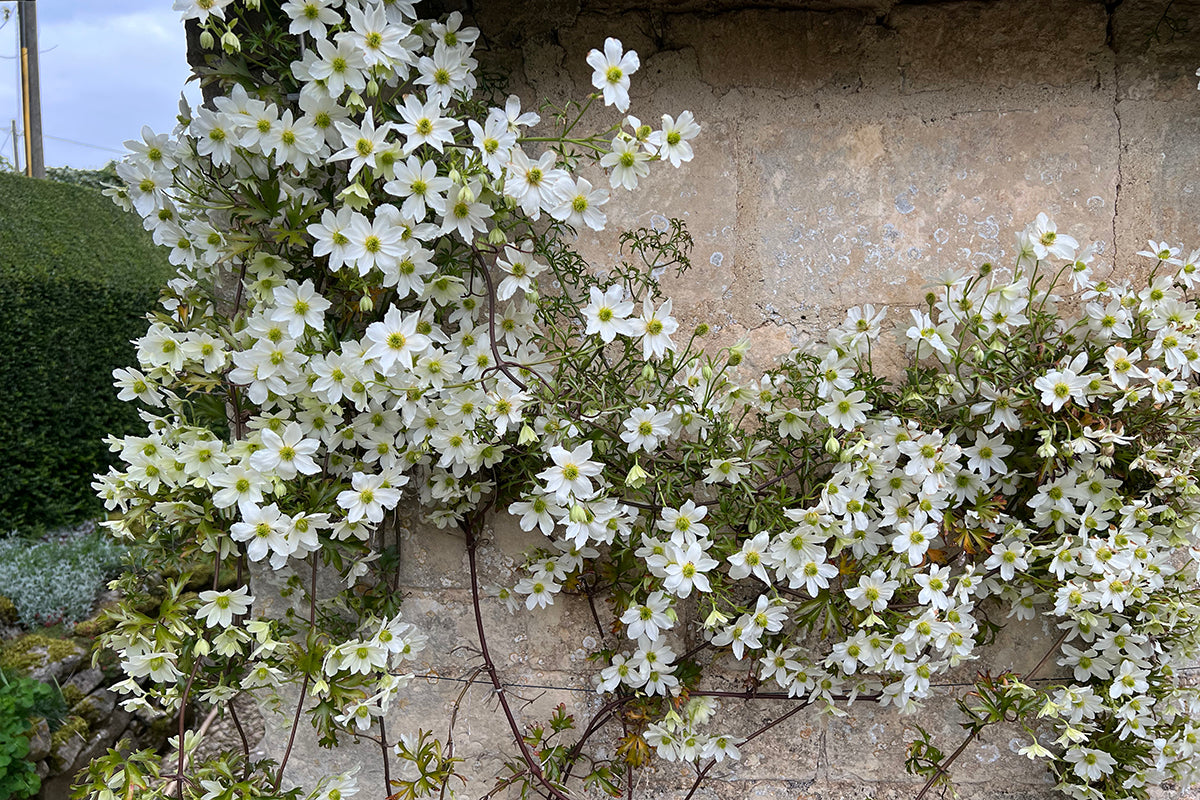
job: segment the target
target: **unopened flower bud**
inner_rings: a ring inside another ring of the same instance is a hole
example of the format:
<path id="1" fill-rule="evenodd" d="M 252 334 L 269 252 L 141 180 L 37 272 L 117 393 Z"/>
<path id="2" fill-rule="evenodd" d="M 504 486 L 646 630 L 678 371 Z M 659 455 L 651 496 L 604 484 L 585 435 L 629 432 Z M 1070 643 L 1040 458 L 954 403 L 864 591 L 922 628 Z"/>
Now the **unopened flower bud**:
<path id="1" fill-rule="evenodd" d="M 471 204 L 476 201 L 476 195 L 469 187 L 464 185 L 458 190 L 458 201 L 462 203 Z"/>
<path id="2" fill-rule="evenodd" d="M 629 471 L 624 481 L 626 485 L 632 488 L 641 488 L 645 483 L 649 475 L 636 461 L 633 466 Z"/>
<path id="3" fill-rule="evenodd" d="M 654 380 L 656 376 L 656 372 L 652 364 L 646 363 L 643 367 L 641 374 L 642 380 L 649 382 Z"/>
<path id="4" fill-rule="evenodd" d="M 527 424 L 522 426 L 519 433 L 518 442 L 519 445 L 526 445 L 537 441 L 537 433 Z"/>
<path id="5" fill-rule="evenodd" d="M 338 197 L 344 204 L 356 210 L 361 210 L 370 205 L 370 198 L 368 193 L 364 186 L 359 182 L 355 182 L 341 192 Z"/>
<path id="6" fill-rule="evenodd" d="M 351 111 L 362 112 L 366 111 L 366 105 L 360 94 L 353 90 L 349 95 L 345 104 L 347 109 Z"/>
<path id="7" fill-rule="evenodd" d="M 222 48 L 229 54 L 240 52 L 241 48 L 239 37 L 231 30 L 225 33 L 221 39 Z"/>
<path id="8" fill-rule="evenodd" d="M 749 339 L 742 339 L 730 348 L 730 354 L 728 363 L 732 366 L 736 366 L 741 363 L 745 355 L 750 348 L 750 343 Z"/>
<path id="9" fill-rule="evenodd" d="M 376 97 L 379 93 L 379 83 L 373 78 L 366 84 L 366 92 L 369 97 Z"/>
<path id="10" fill-rule="evenodd" d="M 729 621 L 729 618 L 714 607 L 704 622 L 704 627 L 712 629 L 725 624 Z"/>
<path id="11" fill-rule="evenodd" d="M 368 313 L 374 310 L 374 302 L 370 295 L 363 295 L 360 299 L 358 306 L 361 312 Z"/>
<path id="12" fill-rule="evenodd" d="M 841 449 L 841 445 L 836 436 L 831 435 L 826 441 L 824 448 L 829 455 L 837 455 Z"/>
<path id="13" fill-rule="evenodd" d="M 490 245 L 499 245 L 503 244 L 507 241 L 507 237 L 505 231 L 498 227 L 494 227 L 488 233 L 487 240 Z"/>
<path id="14" fill-rule="evenodd" d="M 215 43 L 215 39 L 211 31 L 206 29 L 201 32 L 200 37 L 200 43 L 202 48 L 207 49 L 213 49 Z"/>
<path id="15" fill-rule="evenodd" d="M 586 523 L 588 520 L 588 512 L 586 508 L 580 504 L 576 504 L 571 507 L 569 515 L 570 520 L 575 523 Z"/>
<path id="16" fill-rule="evenodd" d="M 706 380 L 711 380 L 714 374 L 712 369 L 709 364 L 705 364 L 701 369 L 701 373 Z"/>

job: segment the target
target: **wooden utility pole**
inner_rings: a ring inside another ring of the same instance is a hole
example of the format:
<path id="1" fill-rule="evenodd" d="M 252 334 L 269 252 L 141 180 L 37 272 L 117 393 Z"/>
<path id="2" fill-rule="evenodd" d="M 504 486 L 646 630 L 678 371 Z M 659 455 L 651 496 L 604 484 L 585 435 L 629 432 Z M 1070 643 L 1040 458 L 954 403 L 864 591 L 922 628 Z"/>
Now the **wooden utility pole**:
<path id="1" fill-rule="evenodd" d="M 23 111 L 26 159 L 26 175 L 41 178 L 45 177 L 40 99 L 36 10 L 36 0 L 18 0 Z"/>

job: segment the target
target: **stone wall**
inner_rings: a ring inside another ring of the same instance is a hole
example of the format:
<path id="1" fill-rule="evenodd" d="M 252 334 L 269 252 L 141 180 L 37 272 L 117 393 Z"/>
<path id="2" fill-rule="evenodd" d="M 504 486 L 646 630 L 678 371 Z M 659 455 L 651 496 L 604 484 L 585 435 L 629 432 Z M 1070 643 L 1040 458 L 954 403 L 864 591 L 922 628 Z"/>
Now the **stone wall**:
<path id="1" fill-rule="evenodd" d="M 692 110 L 703 126 L 694 161 L 679 171 L 657 170 L 632 203 L 613 215 L 616 228 L 651 224 L 655 215 L 684 217 L 696 241 L 692 272 L 666 281 L 685 320 L 714 324 L 721 344 L 749 335 L 759 365 L 840 319 L 846 307 L 864 302 L 890 305 L 893 319 L 923 296 L 925 279 L 951 267 L 1011 263 L 1015 231 L 1044 209 L 1081 242 L 1097 242 L 1104 274 L 1132 276 L 1149 265 L 1134 255 L 1152 237 L 1200 247 L 1200 98 L 1194 73 L 1200 62 L 1200 3 L 1073 0 L 921 3 L 656 2 L 481 2 L 466 10 L 492 41 L 487 60 L 513 74 L 515 90 L 527 99 L 581 97 L 591 88 L 584 54 L 612 34 L 640 53 L 643 67 L 634 77 L 631 112 Z M 481 798 L 514 746 L 488 686 L 461 683 L 479 663 L 462 537 L 410 524 L 401 530 L 408 617 L 432 637 L 418 672 L 441 677 L 417 680 L 387 722 L 390 736 L 430 727 L 444 739 L 453 705 L 462 696 L 453 742 L 470 782 L 459 796 Z M 904 748 L 919 723 L 952 749 L 962 736 L 953 700 L 963 688 L 949 685 L 914 719 L 860 703 L 846 719 L 799 714 L 729 769 L 715 770 L 696 798 L 912 798 L 920 782 L 904 774 Z M 599 707 L 586 657 L 601 639 L 585 603 L 562 602 L 542 612 L 509 615 L 495 603 L 485 606 L 493 653 L 526 721 L 545 718 L 562 701 L 583 721 Z M 1019 755 L 1017 731 L 984 734 L 960 761 L 955 775 L 965 799 L 1052 797 L 1048 775 Z M 298 775 L 320 776 L 362 761 L 359 779 L 368 797 L 381 797 L 382 779 L 375 745 L 319 750 L 303 724 L 293 759 Z M 1041 627 L 1007 628 L 985 666 L 1029 670 L 1049 644 Z M 512 557 L 533 541 L 499 517 L 482 554 L 483 582 L 507 582 Z M 661 764 L 640 774 L 634 798 L 682 798 L 694 774 L 689 766 Z M 767 702 L 728 701 L 724 707 L 748 732 L 784 709 Z M 600 269 L 615 257 L 616 235 L 583 235 L 580 245 Z M 290 717 L 272 716 L 264 748 L 278 757 L 286 745 Z M 975 666 L 951 680 L 970 683 Z"/>

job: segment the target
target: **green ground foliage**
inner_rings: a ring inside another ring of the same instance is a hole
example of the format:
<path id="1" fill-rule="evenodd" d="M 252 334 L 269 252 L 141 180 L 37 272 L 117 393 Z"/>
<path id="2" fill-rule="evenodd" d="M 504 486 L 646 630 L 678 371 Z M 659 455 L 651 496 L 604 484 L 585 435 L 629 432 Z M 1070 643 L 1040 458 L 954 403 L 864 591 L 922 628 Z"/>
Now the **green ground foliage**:
<path id="1" fill-rule="evenodd" d="M 0 528 L 54 527 L 97 514 L 100 507 L 90 487 L 92 473 L 105 470 L 111 456 L 101 440 L 108 433 L 132 433 L 140 428 L 133 404 L 118 402 L 110 374 L 114 368 L 134 364 L 134 350 L 128 340 L 145 332 L 144 313 L 153 307 L 159 290 L 172 273 L 164 249 L 155 247 L 135 216 L 123 212 L 94 188 L 0 173 L 0 406 L 6 413 L 5 435 L 0 436 Z"/>
<path id="2" fill-rule="evenodd" d="M 49 722 L 52 730 L 59 728 L 66 709 L 61 695 L 55 687 L 35 680 L 0 672 L 0 799 L 21 800 L 34 796 L 40 788 L 40 780 L 33 765 L 26 757 L 29 751 L 29 737 L 34 719 L 43 718 Z"/>

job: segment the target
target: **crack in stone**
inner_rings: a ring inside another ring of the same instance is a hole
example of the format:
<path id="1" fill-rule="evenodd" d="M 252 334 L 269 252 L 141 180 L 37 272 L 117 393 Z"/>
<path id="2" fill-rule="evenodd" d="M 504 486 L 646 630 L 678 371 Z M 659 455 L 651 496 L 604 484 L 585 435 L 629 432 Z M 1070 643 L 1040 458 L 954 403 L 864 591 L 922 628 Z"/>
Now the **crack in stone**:
<path id="1" fill-rule="evenodd" d="M 1117 9 L 1124 0 L 1113 0 L 1106 4 L 1107 21 L 1106 30 L 1106 44 L 1113 55 L 1113 112 L 1116 123 L 1117 151 L 1116 167 L 1117 173 L 1112 215 L 1113 265 L 1114 271 L 1118 265 L 1118 225 L 1123 177 L 1124 147 L 1120 109 L 1121 98 L 1120 89 L 1120 61 L 1115 44 L 1114 18 Z"/>

